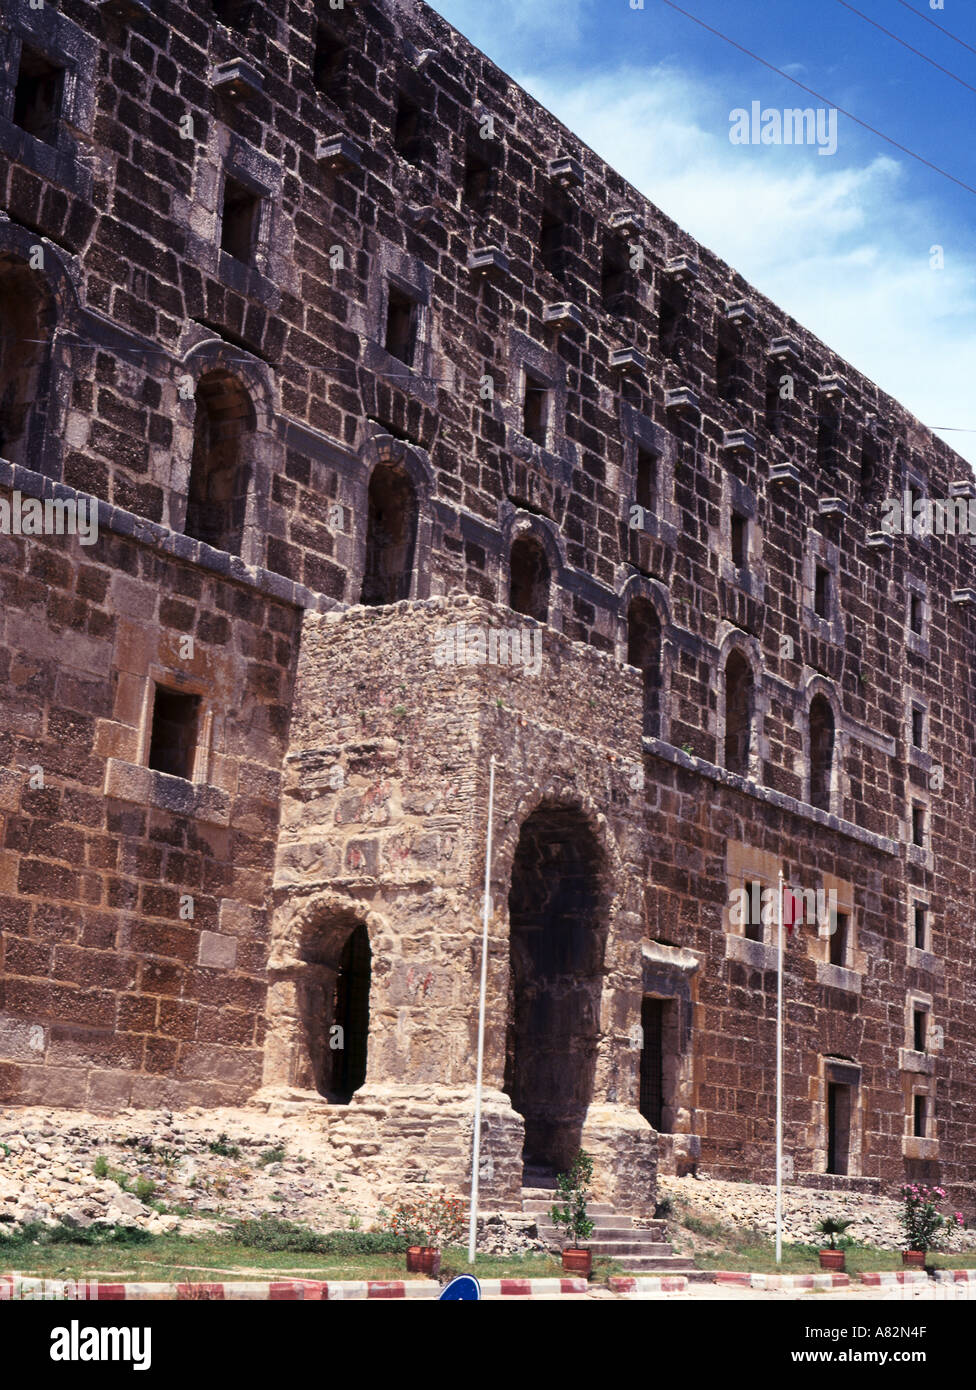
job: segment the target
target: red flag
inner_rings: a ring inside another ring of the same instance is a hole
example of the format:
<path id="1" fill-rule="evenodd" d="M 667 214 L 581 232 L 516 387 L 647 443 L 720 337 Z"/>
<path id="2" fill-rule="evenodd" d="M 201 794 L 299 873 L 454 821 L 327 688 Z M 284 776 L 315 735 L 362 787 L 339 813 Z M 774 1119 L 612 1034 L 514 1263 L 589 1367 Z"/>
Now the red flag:
<path id="1" fill-rule="evenodd" d="M 784 887 L 783 893 L 782 916 L 783 924 L 787 927 L 788 935 L 792 935 L 794 927 L 800 924 L 802 909 L 802 901 L 789 889 Z"/>

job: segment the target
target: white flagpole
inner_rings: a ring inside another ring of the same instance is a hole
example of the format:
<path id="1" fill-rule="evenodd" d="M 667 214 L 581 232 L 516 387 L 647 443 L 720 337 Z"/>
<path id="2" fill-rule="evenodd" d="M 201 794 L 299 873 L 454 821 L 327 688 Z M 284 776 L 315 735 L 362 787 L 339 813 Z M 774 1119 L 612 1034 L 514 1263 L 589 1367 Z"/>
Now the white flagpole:
<path id="1" fill-rule="evenodd" d="M 482 1086 L 485 1030 L 489 916 L 495 759 L 493 754 L 490 759 L 490 772 L 484 890 L 482 948 L 480 986 L 477 1062 L 469 1230 L 468 1258 L 469 1264 L 474 1264 L 476 1249 L 477 1217 L 481 1124 Z"/>
<path id="2" fill-rule="evenodd" d="M 776 1072 L 776 1192 L 775 1205 L 776 1251 L 775 1258 L 778 1266 L 782 1261 L 782 1193 L 783 1171 L 783 957 L 783 899 L 784 877 L 781 869 L 778 878 L 778 914 L 777 1013 Z"/>

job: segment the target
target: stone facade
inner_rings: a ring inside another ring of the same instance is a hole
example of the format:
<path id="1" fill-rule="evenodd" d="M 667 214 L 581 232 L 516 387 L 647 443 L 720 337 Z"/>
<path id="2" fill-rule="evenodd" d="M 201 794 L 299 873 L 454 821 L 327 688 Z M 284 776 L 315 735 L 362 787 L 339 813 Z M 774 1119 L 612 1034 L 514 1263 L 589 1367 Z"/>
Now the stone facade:
<path id="1" fill-rule="evenodd" d="M 647 1207 L 656 1170 L 769 1177 L 773 1159 L 776 925 L 735 905 L 778 885 L 832 904 L 790 931 L 785 950 L 786 1149 L 796 1180 L 856 1188 L 936 1176 L 971 1204 L 976 1178 L 976 1038 L 973 1008 L 974 555 L 966 537 L 884 533 L 885 498 L 968 499 L 976 490 L 970 468 L 901 408 L 675 226 L 433 12 L 407 0 L 222 3 L 7 0 L 0 30 L 0 496 L 14 507 L 98 499 L 98 536 L 3 534 L 0 675 L 0 1101 L 94 1106 L 263 1103 L 315 1114 L 360 1162 L 462 1184 L 470 1145 L 489 758 L 496 768 L 486 1085 L 486 1193 L 514 1202 L 528 1168 L 560 1167 L 580 1140 L 597 1156 L 597 1188 L 618 1206 Z"/>

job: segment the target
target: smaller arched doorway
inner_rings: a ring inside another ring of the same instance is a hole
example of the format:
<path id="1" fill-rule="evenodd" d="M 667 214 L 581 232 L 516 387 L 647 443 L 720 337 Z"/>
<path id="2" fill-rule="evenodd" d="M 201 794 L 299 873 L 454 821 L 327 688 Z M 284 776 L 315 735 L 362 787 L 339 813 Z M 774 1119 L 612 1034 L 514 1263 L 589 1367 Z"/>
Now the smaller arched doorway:
<path id="1" fill-rule="evenodd" d="M 367 606 L 380 606 L 408 599 L 411 593 L 418 526 L 418 502 L 414 484 L 405 470 L 394 464 L 380 463 L 374 469 L 369 482 L 366 555 L 360 602 Z"/>
<path id="2" fill-rule="evenodd" d="M 297 975 L 296 1023 L 299 1034 L 297 1051 L 299 1072 L 293 1083 L 304 1089 L 315 1090 L 335 1103 L 347 1103 L 365 1081 L 367 1069 L 371 972 L 371 951 L 366 924 L 345 919 L 332 919 L 314 930 L 302 951 L 302 966 Z"/>

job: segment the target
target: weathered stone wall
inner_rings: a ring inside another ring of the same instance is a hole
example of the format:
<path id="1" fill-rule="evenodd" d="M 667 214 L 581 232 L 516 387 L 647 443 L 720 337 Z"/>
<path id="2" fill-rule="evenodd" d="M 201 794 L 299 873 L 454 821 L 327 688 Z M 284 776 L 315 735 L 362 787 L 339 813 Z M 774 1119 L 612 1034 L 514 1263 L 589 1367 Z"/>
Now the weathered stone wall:
<path id="1" fill-rule="evenodd" d="M 104 508 L 98 541 L 90 547 L 69 536 L 0 537 L 3 588 L 0 711 L 2 852 L 0 856 L 0 1098 L 94 1108 L 229 1103 L 246 1099 L 260 1082 L 268 941 L 265 907 L 273 865 L 282 760 L 286 743 L 301 610 L 274 592 L 283 582 L 268 574 L 243 584 L 202 563 L 201 546 L 177 537 L 186 559 L 164 549 L 168 537 L 138 539 L 138 519 Z M 197 780 L 192 783 L 146 767 L 154 680 L 203 694 Z M 32 479 L 4 466 L 4 499 Z"/>
<path id="2" fill-rule="evenodd" d="M 976 1118 L 973 947 L 974 552 L 966 539 L 878 534 L 885 497 L 968 493 L 972 470 L 898 405 L 679 229 L 427 7 L 402 0 L 329 6 L 262 0 L 238 9 L 233 27 L 181 0 L 121 19 L 89 0 L 43 7 L 7 0 L 0 18 L 0 271 L 5 373 L 25 350 L 1 423 L 5 487 L 39 490 L 48 478 L 103 499 L 121 526 L 88 554 L 60 538 L 7 540 L 2 661 L 6 700 L 1 1063 L 6 1097 L 152 1103 L 165 1093 L 236 1099 L 259 1081 L 266 965 L 272 961 L 264 1082 L 302 1090 L 318 1062 L 296 1043 L 303 972 L 326 999 L 347 923 L 371 912 L 376 1018 L 366 1088 L 470 1085 L 470 985 L 460 967 L 438 984 L 441 1031 L 414 994 L 432 919 L 448 959 L 472 965 L 487 754 L 497 751 L 502 828 L 494 901 L 506 901 L 518 834 L 547 787 L 572 799 L 595 835 L 604 816 L 617 923 L 610 932 L 590 1119 L 614 1145 L 635 1116 L 641 995 L 681 1003 L 670 1024 L 663 1160 L 734 1177 L 772 1168 L 772 948 L 727 923 L 728 894 L 747 877 L 843 888 L 852 937 L 844 966 L 809 929 L 787 948 L 788 1148 L 800 1175 L 824 1170 L 827 1085 L 855 1085 L 851 1182 L 926 1174 L 972 1184 Z M 410 651 L 414 609 L 356 618 L 378 653 L 305 623 L 303 683 L 322 686 L 322 711 L 301 702 L 288 761 L 273 902 L 269 890 L 300 610 L 357 603 L 367 569 L 368 485 L 382 463 L 408 479 L 419 506 L 409 598 L 463 592 L 506 605 L 512 542 L 537 539 L 551 571 L 541 676 L 413 664 L 398 682 L 398 623 Z M 184 672 L 213 710 L 213 767 L 179 795 L 147 772 L 140 704 L 157 668 L 175 672 L 174 635 L 193 633 L 199 654 Z M 240 558 L 185 538 L 195 434 L 213 382 L 239 386 Z M 39 140 L 12 120 L 22 44 L 69 70 L 57 132 Z M 629 605 L 642 598 L 662 629 L 656 728 L 641 718 L 640 677 L 626 670 Z M 724 670 L 738 652 L 755 682 L 747 780 L 723 773 L 728 716 Z M 816 695 L 828 701 L 836 732 L 829 811 L 812 808 L 809 710 Z M 221 249 L 226 178 L 256 198 L 251 263 Z M 500 1090 L 506 1042 L 491 1040 L 504 1188 L 515 1182 L 517 1121 Z M 387 351 L 390 287 L 415 304 L 412 366 Z M 548 415 L 538 441 L 526 437 L 525 380 L 547 390 Z M 645 455 L 655 459 L 656 495 L 637 531 L 630 527 Z M 935 1042 L 922 1054 L 912 1045 L 912 1001 L 929 1008 Z M 911 1134 L 914 1096 L 928 1091 L 927 1135 Z M 913 903 L 928 910 L 925 949 L 914 947 Z M 201 903 L 191 924 L 172 918 L 184 893 Z M 32 764 L 55 769 L 42 792 L 26 782 Z M 912 844 L 912 803 L 925 810 L 924 844 Z M 911 704 L 923 711 L 922 747 L 913 747 Z M 317 23 L 333 37 L 316 69 Z M 745 565 L 736 562 L 733 515 L 745 537 Z M 328 941 L 308 946 L 328 908 Z M 376 1143 L 392 1113 L 376 1102 Z"/>

